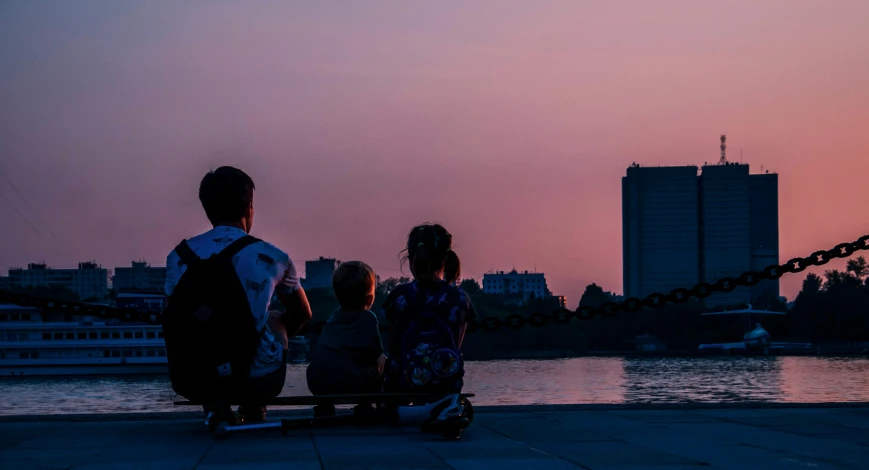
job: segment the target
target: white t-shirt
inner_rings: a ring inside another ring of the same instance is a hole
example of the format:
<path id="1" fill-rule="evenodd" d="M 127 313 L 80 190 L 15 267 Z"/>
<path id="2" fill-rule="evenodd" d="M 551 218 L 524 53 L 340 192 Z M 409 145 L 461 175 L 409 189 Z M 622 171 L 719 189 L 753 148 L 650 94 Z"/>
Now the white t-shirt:
<path id="1" fill-rule="evenodd" d="M 251 377 L 261 377 L 276 370 L 283 365 L 283 351 L 287 346 L 267 326 L 269 305 L 277 286 L 289 293 L 300 288 L 300 281 L 294 264 L 287 254 L 270 244 L 262 241 L 246 246 L 233 257 L 232 262 L 247 294 L 249 305 L 257 323 L 257 329 L 266 331 L 261 338 L 259 348 L 251 369 Z M 187 244 L 197 256 L 204 259 L 218 253 L 236 240 L 247 234 L 237 227 L 219 226 L 207 232 L 187 240 Z M 166 295 L 170 296 L 187 266 L 182 263 L 178 254 L 173 250 L 167 257 L 167 278 L 165 286 Z"/>

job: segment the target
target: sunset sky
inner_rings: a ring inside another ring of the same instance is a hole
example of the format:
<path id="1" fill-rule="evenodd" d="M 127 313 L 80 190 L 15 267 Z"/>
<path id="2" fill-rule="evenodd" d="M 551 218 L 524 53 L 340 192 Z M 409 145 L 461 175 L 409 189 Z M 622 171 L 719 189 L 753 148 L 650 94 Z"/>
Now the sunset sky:
<path id="1" fill-rule="evenodd" d="M 781 261 L 869 234 L 869 2 L 863 0 L 699 1 L 489 1 L 437 2 L 231 2 L 3 1 L 0 11 L 0 268 L 43 260 L 58 268 L 93 258 L 109 269 L 139 258 L 163 266 L 166 254 L 181 240 L 209 228 L 196 196 L 199 180 L 210 169 L 227 164 L 243 168 L 256 181 L 254 235 L 273 241 L 298 262 L 324 255 L 368 261 L 382 276 L 398 275 L 398 254 L 412 225 L 426 221 L 441 221 L 452 233 L 466 274 L 479 278 L 488 270 L 535 269 L 546 273 L 552 291 L 566 295 L 572 308 L 589 281 L 621 293 L 621 178 L 632 161 L 645 165 L 697 165 L 718 160 L 718 135 L 727 133 L 729 159 L 779 173 Z M 782 280 L 782 293 L 793 298 L 803 278 L 795 275 Z"/>

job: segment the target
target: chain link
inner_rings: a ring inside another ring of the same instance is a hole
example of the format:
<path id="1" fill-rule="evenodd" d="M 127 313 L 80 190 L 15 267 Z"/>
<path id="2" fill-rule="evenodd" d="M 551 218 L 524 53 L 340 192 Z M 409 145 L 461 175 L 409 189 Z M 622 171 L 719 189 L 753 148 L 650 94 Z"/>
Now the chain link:
<path id="1" fill-rule="evenodd" d="M 714 283 L 700 283 L 690 289 L 680 288 L 667 293 L 653 293 L 642 299 L 630 298 L 620 303 L 609 302 L 596 307 L 581 306 L 574 312 L 564 309 L 559 310 L 550 315 L 538 312 L 530 315 L 524 323 L 531 326 L 543 326 L 550 321 L 559 324 L 568 323 L 572 317 L 585 322 L 597 315 L 612 316 L 621 311 L 633 313 L 645 307 L 656 308 L 668 303 L 681 303 L 693 298 L 706 298 L 717 292 L 731 292 L 737 288 L 754 286 L 765 280 L 777 280 L 786 274 L 799 273 L 811 266 L 821 266 L 834 259 L 848 257 L 857 251 L 869 250 L 869 235 L 865 235 L 854 242 L 840 244 L 829 250 L 816 252 L 805 258 L 794 258 L 783 264 L 769 266 L 760 271 L 748 271 L 735 278 L 729 277 L 722 278 Z M 487 317 L 480 322 L 491 326 L 482 328 L 488 331 L 495 331 L 492 327 L 497 317 Z M 477 322 L 471 322 L 467 332 L 477 331 Z M 515 314 L 504 319 L 510 322 L 518 322 Z M 540 321 L 544 317 L 549 321 Z M 506 326 L 511 329 L 516 327 Z M 532 316 L 535 320 L 531 321 Z"/>
<path id="2" fill-rule="evenodd" d="M 517 329 L 527 326 L 541 327 L 550 323 L 561 324 L 569 323 L 573 318 L 583 321 L 591 320 L 596 315 L 613 316 L 621 312 L 635 312 L 645 307 L 656 308 L 668 303 L 681 303 L 693 298 L 706 298 L 716 292 L 730 292 L 739 287 L 755 285 L 764 280 L 776 280 L 787 274 L 800 273 L 809 267 L 825 265 L 833 259 L 846 258 L 858 251 L 869 250 L 869 235 L 865 235 L 853 242 L 840 244 L 829 250 L 818 251 L 805 258 L 794 258 L 780 265 L 771 265 L 760 271 L 748 271 L 735 278 L 725 277 L 712 284 L 700 283 L 690 289 L 680 288 L 667 293 L 653 293 L 642 299 L 630 298 L 620 303 L 608 302 L 596 307 L 581 306 L 575 311 L 562 308 L 550 314 L 535 312 L 526 317 L 515 313 L 503 318 L 492 316 L 469 322 L 467 332 L 472 333 L 478 330 L 495 331 L 502 328 Z M 162 312 L 143 312 L 106 306 L 42 298 L 26 294 L 15 293 L 0 289 L 0 302 L 99 318 L 158 324 L 162 323 Z M 303 331 L 321 332 L 326 322 L 321 321 L 307 324 Z"/>

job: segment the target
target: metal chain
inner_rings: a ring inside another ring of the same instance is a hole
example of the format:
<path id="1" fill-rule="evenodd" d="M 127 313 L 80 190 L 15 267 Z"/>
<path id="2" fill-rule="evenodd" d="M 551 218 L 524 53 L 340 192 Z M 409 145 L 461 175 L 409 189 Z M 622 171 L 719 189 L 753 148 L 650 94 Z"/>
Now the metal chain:
<path id="1" fill-rule="evenodd" d="M 857 251 L 869 250 L 869 235 L 865 235 L 853 242 L 840 244 L 829 250 L 818 251 L 805 258 L 794 258 L 783 264 L 769 266 L 761 271 L 748 271 L 735 278 L 725 277 L 712 284 L 702 282 L 690 289 L 679 288 L 667 293 L 653 293 L 643 299 L 629 298 L 622 302 L 609 302 L 596 307 L 580 307 L 575 311 L 564 308 L 549 314 L 538 312 L 525 316 L 513 314 L 503 318 L 492 316 L 469 322 L 467 332 L 473 332 L 478 330 L 493 331 L 501 329 L 518 329 L 526 326 L 541 327 L 550 323 L 565 324 L 575 318 L 582 321 L 589 321 L 596 315 L 613 316 L 621 312 L 636 312 L 645 307 L 656 308 L 668 303 L 681 303 L 693 298 L 706 298 L 716 292 L 730 292 L 741 286 L 753 286 L 764 280 L 776 280 L 789 273 L 799 273 L 812 266 L 822 266 L 834 259 L 847 258 Z M 0 289 L 0 302 L 93 317 L 158 324 L 162 323 L 162 314 L 155 312 L 140 312 L 106 306 L 42 298 L 26 294 L 15 293 Z M 325 321 L 308 324 L 302 331 L 322 331 Z"/>
<path id="2" fill-rule="evenodd" d="M 735 278 L 725 277 L 714 283 L 701 283 L 690 289 L 679 288 L 667 293 L 653 293 L 644 298 L 629 298 L 620 303 L 608 302 L 596 307 L 582 306 L 575 311 L 560 309 L 551 314 L 533 313 L 526 317 L 519 315 L 511 315 L 502 319 L 495 317 L 488 317 L 469 323 L 467 331 L 495 331 L 502 328 L 515 329 L 525 326 L 540 327 L 550 322 L 561 324 L 567 323 L 574 318 L 584 322 L 590 320 L 596 315 L 613 316 L 621 312 L 636 312 L 645 307 L 655 308 L 670 303 L 681 303 L 693 298 L 705 298 L 717 292 L 730 292 L 740 286 L 753 286 L 764 280 L 776 280 L 789 273 L 799 273 L 811 266 L 822 266 L 834 259 L 848 257 L 857 251 L 869 250 L 869 235 L 865 235 L 853 242 L 840 244 L 829 250 L 818 251 L 805 258 L 794 258 L 780 265 L 771 265 L 760 271 L 748 271 Z"/>

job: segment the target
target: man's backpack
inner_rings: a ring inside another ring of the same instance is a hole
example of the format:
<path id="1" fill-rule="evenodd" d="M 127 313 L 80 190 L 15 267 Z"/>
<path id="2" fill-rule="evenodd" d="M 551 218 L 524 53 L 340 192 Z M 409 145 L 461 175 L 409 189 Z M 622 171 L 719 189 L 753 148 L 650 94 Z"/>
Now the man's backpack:
<path id="1" fill-rule="evenodd" d="M 227 246 L 222 251 L 204 259 L 199 258 L 188 245 L 186 241 L 182 241 L 175 249 L 186 269 L 169 298 L 167 308 L 164 313 L 163 328 L 171 384 L 175 392 L 189 399 L 233 399 L 240 393 L 239 389 L 249 377 L 251 366 L 257 352 L 262 332 L 257 329 L 245 289 L 236 272 L 232 259 L 240 250 L 259 240 L 247 234 Z"/>
<path id="2" fill-rule="evenodd" d="M 434 391 L 449 390 L 461 390 L 462 378 L 464 374 L 462 354 L 457 346 L 454 333 L 436 312 L 437 305 L 432 306 L 428 300 L 438 301 L 438 299 L 428 297 L 418 285 L 414 313 L 401 340 L 401 357 L 399 362 L 405 388 Z"/>

